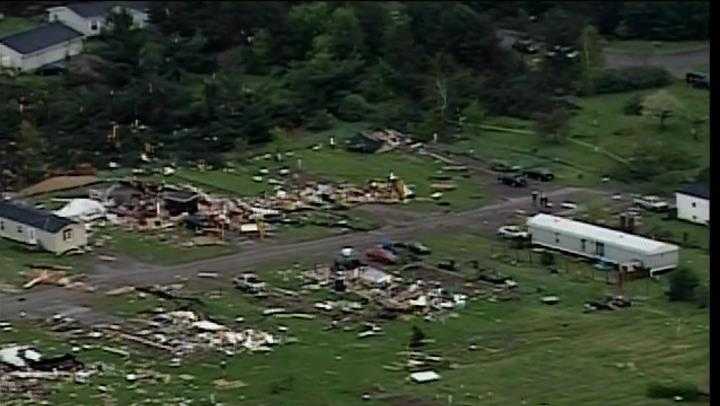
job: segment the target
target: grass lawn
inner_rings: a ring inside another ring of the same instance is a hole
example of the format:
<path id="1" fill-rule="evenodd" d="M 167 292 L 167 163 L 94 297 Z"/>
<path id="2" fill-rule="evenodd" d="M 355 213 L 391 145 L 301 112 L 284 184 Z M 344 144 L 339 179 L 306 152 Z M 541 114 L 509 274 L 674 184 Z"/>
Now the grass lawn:
<path id="1" fill-rule="evenodd" d="M 102 233 L 111 237 L 110 243 L 103 249 L 119 254 L 126 255 L 145 263 L 159 265 L 172 265 L 200 260 L 234 253 L 238 250 L 231 246 L 182 247 L 178 244 L 189 240 L 189 234 L 174 230 L 165 235 L 161 233 L 150 233 L 130 232 L 118 229 L 112 229 Z M 166 241 L 161 240 L 166 237 L 171 237 Z"/>
<path id="2" fill-rule="evenodd" d="M 469 153 L 484 159 L 504 159 L 524 166 L 543 165 L 555 171 L 558 181 L 567 184 L 585 186 L 597 185 L 604 174 L 610 174 L 621 164 L 609 155 L 617 156 L 622 160 L 630 158 L 636 147 L 649 136 L 688 155 L 696 166 L 693 170 L 661 175 L 655 180 L 674 186 L 681 182 L 685 176 L 692 176 L 709 162 L 709 127 L 707 123 L 697 127 L 698 142 L 690 136 L 691 122 L 682 115 L 686 111 L 695 115 L 707 117 L 709 113 L 708 93 L 688 87 L 683 83 L 678 82 L 666 88 L 683 104 L 683 111 L 676 117 L 669 119 L 665 130 L 660 130 L 657 120 L 648 117 L 623 115 L 624 104 L 635 94 L 650 94 L 654 90 L 595 96 L 582 99 L 582 109 L 570 119 L 570 139 L 558 144 L 552 144 L 533 134 L 523 134 L 483 130 L 479 132 L 467 131 L 468 139 L 454 143 L 450 147 L 453 151 Z M 486 124 L 528 131 L 532 129 L 532 123 L 518 119 L 490 118 Z"/>
<path id="3" fill-rule="evenodd" d="M 245 317 L 244 325 L 275 331 L 280 324 L 301 341 L 277 348 L 271 353 L 227 357 L 215 353 L 193 356 L 176 369 L 167 365 L 169 356 L 132 345 L 129 360 L 96 350 L 82 351 L 79 355 L 84 362 L 101 361 L 113 367 L 87 385 L 57 384 L 49 400 L 54 404 L 90 404 L 110 395 L 120 405 L 152 398 L 163 403 L 176 403 L 188 398 L 199 404 L 213 403 L 260 405 L 284 404 L 290 400 L 297 405 L 388 405 L 397 404 L 381 398 L 423 399 L 444 404 L 451 394 L 454 404 L 526 404 L 661 405 L 675 404 L 671 399 L 649 399 L 645 390 L 650 383 L 697 383 L 705 379 L 709 365 L 708 312 L 691 304 L 669 303 L 663 296 L 664 282 L 629 281 L 625 291 L 634 296 L 644 296 L 630 308 L 613 312 L 582 313 L 583 302 L 614 291 L 614 287 L 590 279 L 583 264 L 572 263 L 571 271 L 551 274 L 541 267 L 524 261 L 514 266 L 502 257 L 515 255 L 503 243 L 472 234 L 420 236 L 433 251 L 435 258 L 455 257 L 458 261 L 480 258 L 520 282 L 521 300 L 495 303 L 477 299 L 443 322 L 427 323 L 418 318 L 392 320 L 384 325 L 385 335 L 358 341 L 354 332 L 323 330 L 330 320 L 271 319 L 261 316 L 262 302 L 251 299 L 232 289 L 224 289 L 220 299 L 205 299 L 201 311 L 230 325 L 237 316 Z M 386 370 L 383 366 L 406 360 L 398 353 L 407 349 L 412 326 L 417 324 L 431 341 L 423 350 L 446 360 L 434 369 L 443 377 L 435 384 L 417 385 L 407 382 L 408 371 Z M 46 352 L 59 353 L 69 350 L 70 344 L 29 327 L 14 334 L 0 334 L 0 342 L 35 340 Z M 160 305 L 170 310 L 172 304 L 157 299 L 113 298 L 127 303 L 119 312 L 128 316 Z M 159 381 L 126 382 L 124 376 L 143 369 L 169 375 Z M 216 379 L 239 380 L 248 386 L 232 390 L 219 389 L 215 384 Z M 278 278 L 281 267 L 256 270 L 268 282 Z M 539 298 L 551 294 L 560 296 L 561 302 L 554 306 L 540 305 Z M 378 393 L 376 400 L 362 401 L 362 393 Z M 102 395 L 96 390 L 100 384 L 109 387 L 109 395 Z M 179 379 L 180 374 L 192 375 L 192 380 Z M 474 352 L 467 349 L 471 343 L 478 347 Z M 490 259 L 490 245 L 496 259 Z M 92 344 L 108 344 L 97 340 Z"/>
<path id="4" fill-rule="evenodd" d="M 47 252 L 29 252 L 24 245 L 2 238 L 0 241 L 0 285 L 12 285 L 16 287 L 27 281 L 20 275 L 24 271 L 28 270 L 27 265 L 34 264 L 48 264 L 70 266 L 74 268 L 72 272 L 81 272 L 85 269 L 87 264 L 83 256 L 60 256 Z"/>
<path id="5" fill-rule="evenodd" d="M 38 25 L 38 24 L 29 19 L 18 17 L 13 17 L 7 16 L 0 20 L 0 37 L 4 37 L 7 36 L 30 29 Z"/>
<path id="6" fill-rule="evenodd" d="M 657 55 L 691 51 L 703 49 L 709 46 L 708 41 L 674 41 L 670 42 L 658 41 L 634 40 L 628 40 L 624 41 L 610 41 L 604 48 L 605 52 L 616 53 L 626 53 L 646 55 Z"/>

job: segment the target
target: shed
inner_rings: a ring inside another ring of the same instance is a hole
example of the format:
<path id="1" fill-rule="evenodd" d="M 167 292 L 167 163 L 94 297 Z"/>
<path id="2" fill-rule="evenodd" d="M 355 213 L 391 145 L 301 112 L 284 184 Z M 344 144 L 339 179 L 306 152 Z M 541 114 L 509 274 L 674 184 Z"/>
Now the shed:
<path id="1" fill-rule="evenodd" d="M 163 193 L 163 199 L 165 203 L 165 207 L 171 216 L 176 216 L 183 213 L 194 214 L 198 211 L 198 204 L 199 196 L 197 193 L 189 191 L 168 191 Z"/>
<path id="2" fill-rule="evenodd" d="M 48 251 L 58 254 L 87 245 L 87 238 L 85 228 L 81 223 L 61 217 L 49 212 L 10 202 L 0 202 L 0 236 L 6 238 L 31 245 L 39 246 Z"/>
<path id="3" fill-rule="evenodd" d="M 679 248 L 674 245 L 627 233 L 565 218 L 541 213 L 528 219 L 527 224 L 531 237 L 532 244 L 541 246 L 593 259 L 606 261 L 617 266 L 628 263 L 639 263 L 650 270 L 650 274 L 678 267 Z"/>
<path id="4" fill-rule="evenodd" d="M 708 185 L 704 183 L 696 183 L 686 185 L 676 191 L 677 218 L 700 224 L 709 225 L 710 193 Z"/>

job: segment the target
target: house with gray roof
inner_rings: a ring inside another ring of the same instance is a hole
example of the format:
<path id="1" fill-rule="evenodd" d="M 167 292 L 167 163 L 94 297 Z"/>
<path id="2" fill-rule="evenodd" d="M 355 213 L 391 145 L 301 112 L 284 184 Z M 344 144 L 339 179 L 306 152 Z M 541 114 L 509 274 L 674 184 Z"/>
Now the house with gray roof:
<path id="1" fill-rule="evenodd" d="M 21 71 L 31 71 L 47 65 L 64 61 L 68 57 L 79 54 L 83 47 L 83 34 L 59 22 L 54 23 L 46 24 L 24 31 L 0 38 L 0 67 Z"/>
<path id="2" fill-rule="evenodd" d="M 123 9 L 129 13 L 133 20 L 133 26 L 137 28 L 143 28 L 147 25 L 149 18 L 147 10 L 148 6 L 147 2 L 139 1 L 113 2 L 111 1 L 102 1 L 98 2 L 84 2 L 72 3 L 64 6 L 54 7 L 47 9 L 49 22 L 59 21 L 80 32 L 87 37 L 96 36 L 101 33 L 102 28 L 106 26 L 108 18 L 111 12 L 118 12 Z"/>
<path id="3" fill-rule="evenodd" d="M 0 201 L 0 237 L 39 247 L 45 250 L 58 254 L 66 252 L 72 249 L 79 248 L 87 245 L 87 237 L 84 225 L 75 221 L 58 216 L 50 212 L 17 203 Z"/>

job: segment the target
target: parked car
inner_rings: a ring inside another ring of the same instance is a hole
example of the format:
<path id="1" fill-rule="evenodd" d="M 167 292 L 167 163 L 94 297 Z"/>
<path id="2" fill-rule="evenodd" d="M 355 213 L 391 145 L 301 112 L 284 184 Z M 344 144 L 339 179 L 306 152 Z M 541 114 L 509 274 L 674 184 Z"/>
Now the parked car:
<path id="1" fill-rule="evenodd" d="M 503 226 L 498 229 L 497 234 L 499 237 L 507 239 L 526 239 L 529 237 L 529 233 L 517 226 Z"/>
<path id="2" fill-rule="evenodd" d="M 545 168 L 532 168 L 524 171 L 523 174 L 528 178 L 545 182 L 550 181 L 554 179 L 554 174 L 549 170 Z"/>
<path id="3" fill-rule="evenodd" d="M 646 195 L 634 199 L 633 203 L 642 208 L 647 210 L 654 211 L 668 211 L 669 207 L 668 203 L 657 196 L 653 195 Z"/>
<path id="4" fill-rule="evenodd" d="M 527 181 L 526 177 L 521 174 L 517 173 L 512 173 L 508 174 L 505 174 L 498 177 L 498 181 L 506 185 L 516 187 L 523 187 L 527 185 Z"/>
<path id="5" fill-rule="evenodd" d="M 419 242 L 415 242 L 408 244 L 408 249 L 413 253 L 417 255 L 428 255 L 432 252 L 431 251 L 428 247 L 423 244 Z"/>

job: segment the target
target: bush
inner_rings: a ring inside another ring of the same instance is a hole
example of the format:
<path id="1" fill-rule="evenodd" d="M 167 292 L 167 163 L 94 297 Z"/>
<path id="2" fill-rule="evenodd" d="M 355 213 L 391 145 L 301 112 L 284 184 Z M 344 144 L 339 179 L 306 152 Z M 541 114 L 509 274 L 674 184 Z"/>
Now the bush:
<path id="1" fill-rule="evenodd" d="M 424 345 L 423 341 L 426 337 L 422 330 L 416 326 L 412 326 L 412 333 L 409 345 L 412 348 L 418 348 L 423 346 Z"/>
<path id="2" fill-rule="evenodd" d="M 699 279 L 692 271 L 687 268 L 679 268 L 669 275 L 669 290 L 667 294 L 669 301 L 691 301 L 696 298 L 695 290 L 699 285 Z"/>
<path id="3" fill-rule="evenodd" d="M 597 94 L 610 93 L 614 93 L 646 89 L 665 86 L 672 83 L 672 75 L 665 69 L 660 67 L 649 66 L 645 67 L 632 67 L 617 69 L 605 69 L 599 72 L 595 80 L 595 89 Z"/>
<path id="4" fill-rule="evenodd" d="M 555 256 L 553 253 L 547 252 L 543 252 L 540 258 L 540 263 L 544 266 L 550 266 L 555 264 Z"/>
<path id="5" fill-rule="evenodd" d="M 641 115 L 642 110 L 642 106 L 643 96 L 639 94 L 635 94 L 625 102 L 623 109 L 623 113 L 626 115 L 637 115 L 637 116 Z"/>
<path id="6" fill-rule="evenodd" d="M 646 394 L 648 398 L 661 399 L 671 399 L 677 396 L 681 396 L 686 401 L 691 401 L 696 400 L 700 397 L 698 391 L 695 385 L 691 383 L 682 383 L 668 384 L 652 383 L 648 385 Z"/>
<path id="7" fill-rule="evenodd" d="M 352 94 L 343 98 L 340 103 L 337 114 L 337 117 L 342 120 L 350 122 L 356 122 L 364 119 L 372 112 L 373 108 L 368 103 L 362 95 Z"/>
<path id="8" fill-rule="evenodd" d="M 334 125 L 336 121 L 335 117 L 326 110 L 322 110 L 313 114 L 308 120 L 305 124 L 305 126 L 308 130 L 317 131 L 321 131 L 331 129 Z"/>

